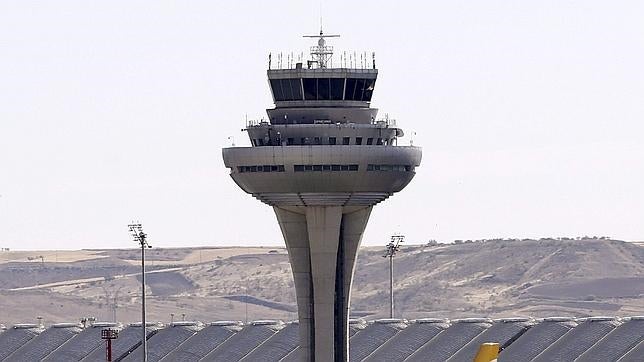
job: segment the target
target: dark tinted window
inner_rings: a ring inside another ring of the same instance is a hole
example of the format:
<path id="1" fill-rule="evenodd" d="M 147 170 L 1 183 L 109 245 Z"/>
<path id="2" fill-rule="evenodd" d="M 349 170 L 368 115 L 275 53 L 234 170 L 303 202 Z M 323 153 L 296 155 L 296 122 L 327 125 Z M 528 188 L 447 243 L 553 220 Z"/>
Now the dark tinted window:
<path id="1" fill-rule="evenodd" d="M 331 78 L 330 81 L 330 99 L 333 100 L 342 100 L 343 98 L 344 78 Z"/>
<path id="2" fill-rule="evenodd" d="M 343 145 L 349 145 L 350 143 L 350 137 L 343 137 Z"/>
<path id="3" fill-rule="evenodd" d="M 354 93 L 356 84 L 356 79 L 354 78 L 347 78 L 346 80 L 345 99 L 346 100 L 352 100 L 353 98 Z"/>
<path id="4" fill-rule="evenodd" d="M 300 100 L 302 99 L 302 95 L 300 79 L 296 78 L 297 79 L 273 79 L 270 81 L 273 92 L 274 97 L 276 101 L 285 101 Z"/>
<path id="5" fill-rule="evenodd" d="M 329 88 L 329 78 L 321 78 L 317 80 L 318 84 L 318 92 L 317 99 L 320 100 L 326 100 L 330 99 Z"/>
<path id="6" fill-rule="evenodd" d="M 373 143 L 373 138 L 367 138 L 367 145 L 372 145 Z"/>
<path id="7" fill-rule="evenodd" d="M 329 137 L 329 144 L 331 145 L 335 145 L 336 143 L 336 137 Z"/>
<path id="8" fill-rule="evenodd" d="M 317 79 L 313 78 L 304 78 L 303 80 L 304 94 L 305 100 L 316 100 L 317 98 Z"/>
<path id="9" fill-rule="evenodd" d="M 271 87 L 273 91 L 274 99 L 277 101 L 283 100 L 283 94 L 281 88 L 280 80 L 274 79 L 273 79 L 269 82 L 271 83 Z"/>
<path id="10" fill-rule="evenodd" d="M 362 143 L 362 137 L 358 137 L 356 138 L 356 142 L 355 144 L 357 145 L 361 145 Z"/>
<path id="11" fill-rule="evenodd" d="M 365 87 L 365 79 L 357 79 L 356 82 L 356 88 L 352 100 L 360 101 L 362 98 Z"/>
<path id="12" fill-rule="evenodd" d="M 345 100 L 366 101 L 371 101 L 372 96 L 375 83 L 375 79 L 346 78 Z"/>
<path id="13" fill-rule="evenodd" d="M 375 79 L 368 79 L 366 80 L 365 81 L 365 89 L 362 98 L 363 101 L 371 101 L 371 99 L 375 85 Z"/>
<path id="14" fill-rule="evenodd" d="M 282 90 L 283 98 L 284 101 L 293 100 L 293 97 L 290 85 L 290 80 L 288 79 L 281 79 L 280 81 Z"/>
<path id="15" fill-rule="evenodd" d="M 301 81 L 298 77 L 297 79 L 291 79 L 290 81 L 291 91 L 293 96 L 293 100 L 301 100 L 302 98 Z"/>
<path id="16" fill-rule="evenodd" d="M 330 165 L 294 165 L 294 171 L 299 172 L 305 172 L 326 171 L 358 171 L 360 167 L 356 164 L 346 165 Z"/>

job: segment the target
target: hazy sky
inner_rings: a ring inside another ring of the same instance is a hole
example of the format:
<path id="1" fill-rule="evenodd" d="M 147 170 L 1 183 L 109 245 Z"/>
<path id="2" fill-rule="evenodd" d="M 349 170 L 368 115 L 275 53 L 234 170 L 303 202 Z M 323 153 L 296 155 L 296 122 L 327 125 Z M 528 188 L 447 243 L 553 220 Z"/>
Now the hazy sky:
<path id="1" fill-rule="evenodd" d="M 90 248 L 135 246 L 126 231 L 130 220 L 141 220 L 154 247 L 284 244 L 272 209 L 240 191 L 229 176 L 221 157 L 221 148 L 230 144 L 226 137 L 233 135 L 238 145 L 250 143 L 242 131 L 245 115 L 259 119 L 272 104 L 265 73 L 268 52 L 305 52 L 313 42 L 300 36 L 319 31 L 319 1 L 0 1 L 0 246 L 18 249 Z M 393 232 L 406 233 L 409 242 L 479 238 L 605 235 L 628 240 L 644 240 L 644 1 L 444 1 L 323 1 L 324 26 L 327 32 L 343 35 L 331 43 L 339 50 L 375 51 L 380 73 L 371 105 L 395 118 L 408 134 L 417 133 L 413 143 L 423 147 L 423 162 L 410 186 L 374 209 L 364 240 L 367 245 L 384 244 Z"/>

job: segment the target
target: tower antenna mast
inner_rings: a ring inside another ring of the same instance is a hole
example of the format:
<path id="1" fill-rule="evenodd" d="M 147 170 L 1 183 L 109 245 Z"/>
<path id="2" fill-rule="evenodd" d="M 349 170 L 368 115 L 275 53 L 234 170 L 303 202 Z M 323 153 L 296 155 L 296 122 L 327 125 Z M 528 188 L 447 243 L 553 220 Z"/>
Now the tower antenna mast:
<path id="1" fill-rule="evenodd" d="M 333 46 L 327 46 L 325 38 L 336 38 L 341 36 L 339 35 L 324 35 L 321 24 L 319 35 L 305 35 L 302 37 L 309 38 L 318 38 L 318 45 L 310 47 L 310 52 L 312 59 L 308 63 L 309 70 L 314 64 L 321 68 L 327 68 L 330 64 L 332 59 L 333 51 Z"/>

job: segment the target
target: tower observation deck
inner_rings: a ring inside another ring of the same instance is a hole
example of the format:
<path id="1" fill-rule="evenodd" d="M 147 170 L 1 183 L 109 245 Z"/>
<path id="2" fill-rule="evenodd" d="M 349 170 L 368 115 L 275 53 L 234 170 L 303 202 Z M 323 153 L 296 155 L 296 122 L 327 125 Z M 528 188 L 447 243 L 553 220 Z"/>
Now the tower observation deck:
<path id="1" fill-rule="evenodd" d="M 399 146 L 397 140 L 404 133 L 392 119 L 376 119 L 378 110 L 370 107 L 378 73 L 373 56 L 370 63 L 363 55 L 361 67 L 352 66 L 337 67 L 332 67 L 333 47 L 326 45 L 326 38 L 337 37 L 321 33 L 310 37 L 318 38 L 318 45 L 311 47 L 311 60 L 273 69 L 269 59 L 268 79 L 276 107 L 267 110 L 268 121 L 250 122 L 245 129 L 252 143 L 252 147 L 232 147 L 223 149 L 224 162 L 236 184 L 242 189 L 273 208 L 285 240 L 293 273 L 298 307 L 301 357 L 303 361 L 346 361 L 348 357 L 348 323 L 351 286 L 358 249 L 373 206 L 404 188 L 412 179 L 421 160 L 421 148 L 412 146 Z"/>

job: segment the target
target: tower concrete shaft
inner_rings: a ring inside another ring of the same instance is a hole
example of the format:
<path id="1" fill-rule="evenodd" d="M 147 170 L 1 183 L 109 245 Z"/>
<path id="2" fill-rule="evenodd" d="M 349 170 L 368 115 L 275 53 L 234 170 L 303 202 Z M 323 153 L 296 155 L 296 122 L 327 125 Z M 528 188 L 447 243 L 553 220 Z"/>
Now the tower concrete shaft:
<path id="1" fill-rule="evenodd" d="M 351 287 L 359 245 L 371 211 L 371 206 L 357 210 L 346 210 L 341 206 L 316 206 L 304 207 L 296 211 L 284 209 L 276 206 L 274 208 L 288 251 L 294 278 L 298 308 L 300 341 L 300 358 L 304 361 L 348 361 L 348 323 Z"/>

